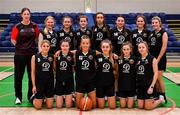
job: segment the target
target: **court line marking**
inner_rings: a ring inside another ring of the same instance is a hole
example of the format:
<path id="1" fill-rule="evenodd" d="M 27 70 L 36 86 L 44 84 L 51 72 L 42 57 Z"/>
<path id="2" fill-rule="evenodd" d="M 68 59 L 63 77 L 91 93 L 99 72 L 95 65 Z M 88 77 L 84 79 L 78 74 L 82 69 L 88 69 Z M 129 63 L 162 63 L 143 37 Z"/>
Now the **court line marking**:
<path id="1" fill-rule="evenodd" d="M 15 67 L 10 67 L 2 71 L 0 71 L 0 73 L 1 73 L 5 72 L 14 68 Z"/>
<path id="2" fill-rule="evenodd" d="M 176 106 L 176 105 L 175 101 L 168 97 L 167 98 L 170 102 L 171 100 L 171 102 L 173 105 L 171 108 L 165 111 L 160 113 L 159 115 L 163 115 L 168 113 L 174 110 Z"/>

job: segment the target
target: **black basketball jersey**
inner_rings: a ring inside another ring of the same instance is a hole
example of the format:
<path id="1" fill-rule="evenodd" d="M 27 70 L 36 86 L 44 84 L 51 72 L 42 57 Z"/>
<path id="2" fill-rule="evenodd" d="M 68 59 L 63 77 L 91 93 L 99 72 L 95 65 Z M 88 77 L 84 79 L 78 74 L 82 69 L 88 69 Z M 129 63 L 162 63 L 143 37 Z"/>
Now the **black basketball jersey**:
<path id="1" fill-rule="evenodd" d="M 154 73 L 153 68 L 153 61 L 154 57 L 152 55 L 148 54 L 145 59 L 142 59 L 140 56 L 137 61 L 136 70 L 137 82 L 138 86 L 143 87 L 149 87 L 151 84 L 153 80 Z"/>
<path id="2" fill-rule="evenodd" d="M 108 86 L 114 84 L 114 80 L 115 80 L 113 72 L 113 68 L 112 63 L 109 58 L 110 57 L 106 57 L 102 55 L 104 54 L 99 54 L 96 59 L 97 65 L 96 80 L 96 85 L 101 86 Z"/>
<path id="3" fill-rule="evenodd" d="M 61 30 L 58 32 L 59 42 L 64 39 L 67 39 L 70 43 L 70 47 L 71 45 L 70 50 L 74 50 L 75 49 L 74 45 L 75 41 L 75 34 L 73 30 L 68 31 L 70 32 L 65 32 L 63 28 L 62 30 Z"/>
<path id="4" fill-rule="evenodd" d="M 75 36 L 76 40 L 77 43 L 76 44 L 76 49 L 80 50 L 79 49 L 81 38 L 84 34 L 85 35 L 89 36 L 90 40 L 92 36 L 92 34 L 91 30 L 87 29 L 83 31 L 84 30 L 78 29 L 76 32 L 76 38 Z"/>
<path id="5" fill-rule="evenodd" d="M 37 80 L 41 82 L 42 80 L 42 82 L 47 80 L 54 79 L 53 70 L 53 63 L 54 59 L 53 55 L 49 54 L 48 55 L 47 57 L 44 57 L 40 54 L 42 53 L 39 53 L 35 55 L 35 67 L 36 75 L 35 73 L 36 77 L 36 81 Z"/>
<path id="6" fill-rule="evenodd" d="M 117 28 L 113 28 L 115 29 L 111 30 L 111 34 L 112 38 L 111 39 L 113 47 L 113 52 L 119 54 L 123 43 L 127 41 L 131 42 L 132 36 L 131 31 L 129 29 L 123 28 L 122 32 L 121 30 L 120 32 Z"/>
<path id="7" fill-rule="evenodd" d="M 110 39 L 111 35 L 110 34 L 109 28 L 110 29 L 108 25 L 104 25 L 103 27 L 99 27 L 96 25 L 92 27 L 92 38 L 93 36 L 92 41 L 92 45 L 93 49 L 95 49 L 99 51 L 101 51 L 100 46 L 101 41 L 105 39 Z"/>
<path id="8" fill-rule="evenodd" d="M 136 73 L 135 69 L 137 60 L 134 56 L 129 57 L 131 58 L 119 58 L 117 61 L 118 65 L 119 77 L 118 81 L 119 87 L 119 91 L 130 91 L 135 90 L 136 77 Z"/>
<path id="9" fill-rule="evenodd" d="M 88 83 L 92 83 L 94 82 L 95 68 L 95 63 L 96 51 L 92 50 L 89 50 L 87 54 L 82 54 L 84 53 L 80 50 L 76 51 L 76 62 L 75 66 L 76 74 L 76 80 L 80 83 L 84 84 Z"/>
<path id="10" fill-rule="evenodd" d="M 74 62 L 73 55 L 70 51 L 67 55 L 63 55 L 61 51 L 60 54 L 56 59 L 56 78 L 57 80 L 68 81 L 69 79 L 73 79 L 73 68 Z"/>
<path id="11" fill-rule="evenodd" d="M 138 44 L 143 41 L 147 42 L 148 44 L 148 40 L 150 33 L 150 31 L 148 30 L 143 29 L 142 32 L 138 32 L 138 29 L 136 29 L 131 33 L 133 34 L 132 38 L 133 52 L 133 53 L 135 56 L 139 56 L 138 49 Z"/>
<path id="12" fill-rule="evenodd" d="M 163 42 L 163 35 L 166 31 L 163 29 L 162 28 L 159 32 L 153 31 L 152 32 L 150 35 L 149 39 L 150 51 L 151 55 L 152 55 L 157 58 L 161 50 Z M 167 53 L 164 53 L 164 57 L 166 54 Z"/>
<path id="13" fill-rule="evenodd" d="M 44 41 L 45 40 L 48 40 L 50 43 L 51 48 L 49 52 L 49 53 L 53 54 L 59 49 L 58 36 L 57 34 L 54 30 L 51 32 L 48 31 L 48 33 L 46 33 L 43 31 L 41 32 L 43 36 Z"/>

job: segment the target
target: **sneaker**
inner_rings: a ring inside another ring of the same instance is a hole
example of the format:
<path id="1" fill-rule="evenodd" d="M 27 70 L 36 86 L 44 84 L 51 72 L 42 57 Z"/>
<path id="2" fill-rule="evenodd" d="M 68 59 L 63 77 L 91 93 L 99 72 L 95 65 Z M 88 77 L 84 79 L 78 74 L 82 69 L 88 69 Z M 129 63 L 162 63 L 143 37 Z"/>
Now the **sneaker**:
<path id="1" fill-rule="evenodd" d="M 165 102 L 164 96 L 163 95 L 159 95 L 159 100 L 161 100 L 161 103 L 164 104 Z"/>
<path id="2" fill-rule="evenodd" d="M 21 100 L 17 97 L 15 101 L 16 106 L 17 105 L 21 104 Z"/>

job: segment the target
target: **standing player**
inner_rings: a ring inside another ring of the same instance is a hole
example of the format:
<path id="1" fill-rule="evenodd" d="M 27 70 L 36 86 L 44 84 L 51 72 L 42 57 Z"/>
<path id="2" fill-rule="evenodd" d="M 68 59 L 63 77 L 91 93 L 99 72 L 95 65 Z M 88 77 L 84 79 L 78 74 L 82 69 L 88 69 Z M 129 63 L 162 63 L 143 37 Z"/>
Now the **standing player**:
<path id="1" fill-rule="evenodd" d="M 11 41 L 12 43 L 15 47 L 15 53 L 14 60 L 15 70 L 14 84 L 16 100 L 15 99 L 15 104 L 21 104 L 22 102 L 22 85 L 23 75 L 26 67 L 27 65 L 28 79 L 29 79 L 28 84 L 28 92 L 27 97 L 29 101 L 32 94 L 32 90 L 31 71 L 31 58 L 36 52 L 36 43 L 35 43 L 39 35 L 39 32 L 37 24 L 34 24 L 36 23 L 30 21 L 31 12 L 30 11 L 28 8 L 23 8 L 21 11 L 21 13 L 22 21 L 14 26 L 12 32 L 11 37 Z"/>
<path id="2" fill-rule="evenodd" d="M 92 27 L 92 39 L 93 49 L 95 49 L 99 51 L 101 51 L 100 46 L 101 41 L 105 39 L 110 39 L 111 36 L 109 30 L 109 26 L 105 24 L 105 17 L 103 13 L 102 12 L 98 12 L 95 17 L 96 19 L 95 18 L 96 22 L 95 20 L 95 26 Z"/>
<path id="3" fill-rule="evenodd" d="M 138 108 L 143 109 L 143 108 L 149 110 L 156 108 L 157 106 L 163 102 L 164 102 L 164 98 L 161 94 L 160 97 L 158 100 L 154 100 L 155 91 L 154 88 L 156 82 L 158 77 L 158 64 L 156 58 L 155 58 L 151 55 L 150 55 L 148 51 L 148 47 L 147 43 L 143 41 L 144 42 L 139 43 L 138 48 L 138 50 L 141 56 L 138 58 L 136 66 L 137 84 L 137 94 L 138 104 Z"/>
<path id="4" fill-rule="evenodd" d="M 118 84 L 118 92 L 117 96 L 121 97 L 120 98 L 120 107 L 125 108 L 127 106 L 128 108 L 132 108 L 134 104 L 134 98 L 136 90 L 136 70 L 135 72 L 136 59 L 133 55 L 132 57 L 132 44 L 130 42 L 126 42 L 122 44 L 121 55 L 119 59 L 117 60 L 119 73 Z"/>
<path id="5" fill-rule="evenodd" d="M 76 43 L 77 41 L 76 45 L 76 49 L 79 49 L 80 45 L 81 38 L 84 34 L 85 35 L 89 36 L 90 39 L 92 35 L 90 34 L 92 34 L 91 30 L 88 29 L 88 17 L 84 15 L 80 15 L 79 18 L 79 23 L 80 27 L 76 32 Z"/>
<path id="6" fill-rule="evenodd" d="M 156 16 L 152 18 L 152 25 L 154 29 L 150 35 L 149 41 L 150 47 L 150 51 L 151 55 L 153 55 L 156 59 L 157 57 L 158 69 L 158 78 L 156 86 L 159 95 L 163 95 L 165 99 L 166 102 L 164 103 L 168 103 L 167 102 L 165 94 L 165 87 L 163 79 L 163 71 L 167 70 L 166 69 L 166 65 L 167 61 L 166 57 L 166 53 L 168 38 L 167 32 L 162 28 L 162 23 L 160 18 Z"/>
<path id="7" fill-rule="evenodd" d="M 39 52 L 41 51 L 40 46 L 40 45 L 43 39 L 44 40 L 48 40 L 51 44 L 51 48 L 49 53 L 53 54 L 57 51 L 59 43 L 58 42 L 58 38 L 57 34 L 53 28 L 54 28 L 55 20 L 52 16 L 48 16 L 48 18 L 47 16 L 44 22 L 45 22 L 45 27 L 43 31 L 39 34 Z"/>
<path id="8" fill-rule="evenodd" d="M 132 40 L 133 50 L 133 55 L 138 56 L 139 56 L 138 49 L 138 44 L 143 41 L 146 41 L 148 44 L 148 40 L 150 33 L 149 29 L 148 31 L 147 28 L 147 24 L 145 16 L 141 15 L 138 15 L 136 19 L 136 21 L 137 29 L 133 30 L 132 34 L 133 34 Z"/>
<path id="9" fill-rule="evenodd" d="M 125 28 L 125 21 L 124 17 L 120 16 L 118 16 L 116 22 L 116 26 L 111 32 L 112 39 L 111 39 L 113 46 L 113 52 L 117 54 L 120 54 L 121 46 L 124 42 L 128 41 L 131 42 L 132 36 L 131 31 L 129 29 Z"/>
<path id="10" fill-rule="evenodd" d="M 68 16 L 64 16 L 66 17 L 63 17 L 62 24 L 63 22 L 63 29 L 61 29 L 58 33 L 58 38 L 59 36 L 58 44 L 61 40 L 66 39 L 70 42 L 70 47 L 71 45 L 70 49 L 72 50 L 75 49 L 75 44 L 74 46 L 75 42 L 75 34 L 72 28 L 72 18 Z"/>
<path id="11" fill-rule="evenodd" d="M 116 107 L 116 102 L 114 88 L 115 77 L 114 75 L 115 63 L 112 54 L 112 45 L 110 41 L 108 40 L 103 40 L 101 43 L 102 54 L 98 54 L 96 59 L 97 65 L 97 69 L 95 81 L 96 85 L 96 90 L 98 105 L 99 108 L 103 109 L 105 106 L 105 96 L 107 96 L 108 104 L 109 108 L 111 109 L 115 109 Z"/>
<path id="12" fill-rule="evenodd" d="M 55 57 L 54 66 L 55 64 L 56 72 L 56 83 L 55 88 L 56 100 L 56 104 L 57 108 L 61 108 L 63 105 L 63 99 L 65 96 L 65 100 L 66 106 L 67 108 L 72 107 L 73 103 L 72 102 L 72 94 L 74 91 L 74 85 L 73 72 L 73 68 L 74 62 L 73 55 L 70 51 L 69 53 L 70 45 L 70 44 L 68 40 L 65 39 L 60 42 L 60 46 L 61 50 L 59 56 Z"/>
<path id="13" fill-rule="evenodd" d="M 80 47 L 81 49 L 75 52 L 75 65 L 76 77 L 75 75 L 76 81 L 76 104 L 78 109 L 80 105 L 80 101 L 86 92 L 92 101 L 93 103 L 93 108 L 96 108 L 96 98 L 95 83 L 94 78 L 95 80 L 95 63 L 96 51 L 94 50 L 90 50 L 90 38 L 88 36 L 84 35 L 81 39 Z"/>
<path id="14" fill-rule="evenodd" d="M 53 103 L 54 99 L 53 100 L 54 92 L 54 82 L 53 67 L 53 63 L 54 59 L 53 55 L 49 54 L 50 46 L 50 42 L 47 40 L 43 40 L 41 43 L 41 52 L 37 54 L 32 56 L 31 64 L 32 68 L 31 74 L 32 76 L 32 82 L 33 86 L 32 91 L 34 95 L 35 93 L 35 97 L 33 101 L 33 106 L 34 104 L 35 109 L 41 109 L 44 98 L 46 99 L 46 107 L 49 109 L 53 107 Z"/>

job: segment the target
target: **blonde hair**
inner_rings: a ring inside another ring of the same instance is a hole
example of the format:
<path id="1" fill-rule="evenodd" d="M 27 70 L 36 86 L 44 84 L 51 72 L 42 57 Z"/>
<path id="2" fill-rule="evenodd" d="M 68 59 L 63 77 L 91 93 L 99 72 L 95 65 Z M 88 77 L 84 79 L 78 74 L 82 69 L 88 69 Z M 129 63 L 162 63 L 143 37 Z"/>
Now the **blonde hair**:
<path id="1" fill-rule="evenodd" d="M 45 26 L 46 24 L 46 22 L 50 19 L 52 19 L 54 21 L 54 25 L 56 23 L 55 19 L 53 18 L 55 17 L 49 16 L 48 15 L 44 21 Z M 45 34 L 48 34 L 48 29 L 47 31 L 46 26 L 43 31 L 44 31 Z"/>
<path id="2" fill-rule="evenodd" d="M 139 43 L 138 46 L 139 48 L 139 44 L 144 44 L 147 50 L 147 53 L 149 53 L 149 47 L 147 42 L 143 41 Z M 138 51 L 139 53 L 139 50 Z"/>
<path id="3" fill-rule="evenodd" d="M 50 42 L 47 40 L 42 40 L 41 44 L 39 45 L 41 46 L 45 43 L 47 43 L 50 47 Z"/>
<path id="4" fill-rule="evenodd" d="M 160 17 L 156 16 L 155 15 L 152 19 L 152 22 L 154 20 L 158 20 L 160 24 L 160 27 L 162 27 L 162 22 Z"/>

